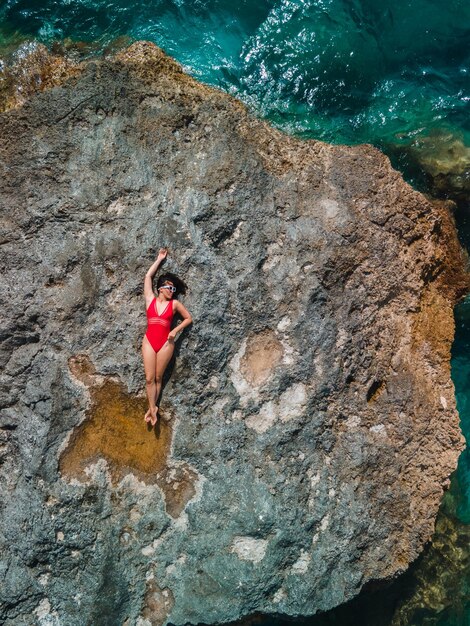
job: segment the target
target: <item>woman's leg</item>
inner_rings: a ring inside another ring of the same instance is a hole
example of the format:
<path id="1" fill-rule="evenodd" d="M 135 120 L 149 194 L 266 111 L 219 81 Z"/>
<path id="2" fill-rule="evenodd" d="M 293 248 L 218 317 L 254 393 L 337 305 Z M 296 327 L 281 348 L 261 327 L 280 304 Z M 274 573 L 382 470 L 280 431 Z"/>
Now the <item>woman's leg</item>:
<path id="1" fill-rule="evenodd" d="M 146 382 L 146 389 L 149 405 L 149 409 L 145 415 L 144 419 L 148 422 L 155 418 L 156 421 L 156 413 L 157 411 L 155 402 L 156 396 L 156 383 L 155 379 L 156 365 L 156 354 L 145 335 L 142 344 L 142 351 Z"/>
<path id="2" fill-rule="evenodd" d="M 167 366 L 170 361 L 174 351 L 174 342 L 166 342 L 156 355 L 155 373 L 156 385 L 156 394 L 155 398 L 157 403 L 160 396 L 163 376 Z M 158 413 L 158 405 L 156 410 Z M 155 418 L 155 422 L 151 422 L 154 424 L 156 422 Z"/>

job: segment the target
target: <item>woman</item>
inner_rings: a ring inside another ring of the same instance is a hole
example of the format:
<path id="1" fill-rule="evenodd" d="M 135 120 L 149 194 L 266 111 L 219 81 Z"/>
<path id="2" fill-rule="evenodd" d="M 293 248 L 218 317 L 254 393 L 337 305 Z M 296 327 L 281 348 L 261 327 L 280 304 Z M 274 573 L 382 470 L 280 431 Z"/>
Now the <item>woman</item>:
<path id="1" fill-rule="evenodd" d="M 146 422 L 155 425 L 157 421 L 158 406 L 157 402 L 161 392 L 162 378 L 165 370 L 173 354 L 175 338 L 178 332 L 193 322 L 189 312 L 178 300 L 174 299 L 179 293 L 185 293 L 186 289 L 185 283 L 173 274 L 167 273 L 159 277 L 157 284 L 158 296 L 154 295 L 152 284 L 152 280 L 158 268 L 167 256 L 167 249 L 162 248 L 159 252 L 157 259 L 147 272 L 144 283 L 144 293 L 146 305 L 148 325 L 146 333 L 143 339 L 142 350 L 146 380 L 146 387 L 149 404 L 149 408 L 144 418 Z M 171 331 L 172 319 L 177 312 L 184 320 Z"/>

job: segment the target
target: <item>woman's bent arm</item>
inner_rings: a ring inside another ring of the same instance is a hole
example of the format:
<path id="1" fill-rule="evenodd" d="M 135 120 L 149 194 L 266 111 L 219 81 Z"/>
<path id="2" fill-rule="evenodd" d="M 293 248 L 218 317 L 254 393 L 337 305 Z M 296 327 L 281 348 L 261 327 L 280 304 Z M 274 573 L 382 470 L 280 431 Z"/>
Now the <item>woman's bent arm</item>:
<path id="1" fill-rule="evenodd" d="M 169 340 L 175 339 L 176 334 L 192 323 L 192 316 L 180 301 L 176 300 L 174 302 L 174 310 L 177 312 L 183 317 L 183 321 L 172 330 L 169 334 Z"/>

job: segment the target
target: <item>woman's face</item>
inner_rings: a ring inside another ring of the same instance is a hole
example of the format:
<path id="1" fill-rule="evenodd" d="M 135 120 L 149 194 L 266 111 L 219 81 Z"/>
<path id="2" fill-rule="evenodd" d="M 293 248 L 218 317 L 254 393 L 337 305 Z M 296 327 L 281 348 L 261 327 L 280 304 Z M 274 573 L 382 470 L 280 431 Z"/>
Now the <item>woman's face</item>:
<path id="1" fill-rule="evenodd" d="M 172 299 L 172 298 L 174 294 L 174 286 L 172 282 L 170 281 L 165 281 L 163 285 L 159 288 L 159 292 L 162 296 L 163 297 L 168 300 Z"/>

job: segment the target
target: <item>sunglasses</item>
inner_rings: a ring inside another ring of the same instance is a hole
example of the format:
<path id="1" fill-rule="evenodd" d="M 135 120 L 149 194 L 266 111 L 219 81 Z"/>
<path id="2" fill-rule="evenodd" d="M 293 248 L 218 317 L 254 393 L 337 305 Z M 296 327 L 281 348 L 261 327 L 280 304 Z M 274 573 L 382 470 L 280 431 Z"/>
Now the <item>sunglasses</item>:
<path id="1" fill-rule="evenodd" d="M 176 292 L 176 288 L 174 286 L 168 285 L 164 285 L 158 288 L 161 289 L 167 289 L 174 293 Z"/>

